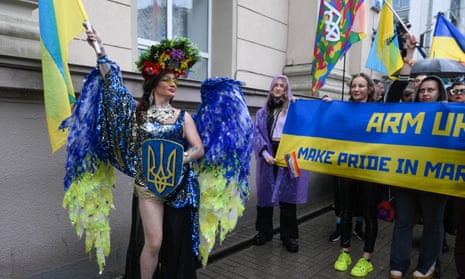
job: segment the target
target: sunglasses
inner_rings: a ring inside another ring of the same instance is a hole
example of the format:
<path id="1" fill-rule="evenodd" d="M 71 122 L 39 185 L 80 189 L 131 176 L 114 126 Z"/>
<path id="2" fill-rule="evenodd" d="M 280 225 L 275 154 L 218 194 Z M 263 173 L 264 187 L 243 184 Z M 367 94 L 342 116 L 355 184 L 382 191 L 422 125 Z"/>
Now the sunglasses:
<path id="1" fill-rule="evenodd" d="M 451 89 L 450 92 L 452 95 L 463 94 L 465 94 L 465 89 Z"/>
<path id="2" fill-rule="evenodd" d="M 163 82 L 167 82 L 168 84 L 175 83 L 173 84 L 178 85 L 178 79 L 176 78 L 165 77 L 160 80 Z"/>

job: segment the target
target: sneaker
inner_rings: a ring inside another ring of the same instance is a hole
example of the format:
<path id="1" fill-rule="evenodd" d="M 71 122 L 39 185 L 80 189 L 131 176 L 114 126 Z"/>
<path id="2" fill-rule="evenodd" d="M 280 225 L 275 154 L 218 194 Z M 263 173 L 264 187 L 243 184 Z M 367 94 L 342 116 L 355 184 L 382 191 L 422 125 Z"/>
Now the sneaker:
<path id="1" fill-rule="evenodd" d="M 341 232 L 341 225 L 339 224 L 336 225 L 336 230 L 328 237 L 328 241 L 333 242 L 339 241 L 340 240 L 342 235 Z"/>
<path id="2" fill-rule="evenodd" d="M 391 279 L 402 279 L 403 277 L 403 275 L 401 271 L 395 270 L 390 270 L 389 277 Z"/>
<path id="3" fill-rule="evenodd" d="M 362 227 L 362 223 L 357 222 L 354 231 L 353 229 L 353 233 L 357 239 L 363 241 L 364 239 L 364 233 Z"/>
<path id="4" fill-rule="evenodd" d="M 362 257 L 363 258 L 360 258 L 352 269 L 350 275 L 356 277 L 366 277 L 369 273 L 373 271 L 373 266 L 371 262 L 366 259 Z"/>
<path id="5" fill-rule="evenodd" d="M 346 271 L 351 264 L 352 262 L 350 255 L 347 252 L 341 251 L 341 253 L 338 258 L 334 264 L 334 269 L 338 271 Z"/>

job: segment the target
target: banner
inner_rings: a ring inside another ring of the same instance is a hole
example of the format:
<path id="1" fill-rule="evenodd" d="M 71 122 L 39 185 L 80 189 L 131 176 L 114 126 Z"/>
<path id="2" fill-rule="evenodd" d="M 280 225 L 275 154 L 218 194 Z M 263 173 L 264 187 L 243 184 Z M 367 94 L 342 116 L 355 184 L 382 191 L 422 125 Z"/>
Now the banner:
<path id="1" fill-rule="evenodd" d="M 438 13 L 431 46 L 429 58 L 446 58 L 462 62 L 465 62 L 465 35 L 461 33 L 459 29 L 446 19 L 442 13 Z"/>
<path id="2" fill-rule="evenodd" d="M 68 44 L 77 36 L 84 31 L 83 23 L 87 18 L 80 0 L 38 0 L 39 12 L 40 42 L 42 57 L 42 70 L 44 93 L 44 98 L 49 135 L 53 153 L 66 143 L 68 133 L 58 129 L 62 121 L 71 115 L 71 104 L 75 102 L 74 90 L 67 63 L 68 59 Z"/>
<path id="3" fill-rule="evenodd" d="M 312 70 L 312 96 L 317 90 L 323 86 L 326 78 L 330 73 L 338 61 L 347 51 L 352 45 L 366 37 L 366 8 L 364 0 L 321 0 L 313 55 Z"/>
<path id="4" fill-rule="evenodd" d="M 465 197 L 465 105 L 458 103 L 359 103 L 335 101 L 328 102 L 311 100 L 298 100 L 290 106 L 280 145 L 276 157 L 278 165 L 286 167 L 285 157 L 295 152 L 298 166 L 306 170 L 378 183 L 456 196 Z"/>
<path id="5" fill-rule="evenodd" d="M 394 16 L 390 6 L 390 0 L 384 0 L 381 12 L 377 31 L 367 60 L 365 66 L 366 68 L 377 71 L 389 76 L 391 78 L 395 78 L 396 73 L 403 67 L 403 62 L 398 43 L 397 35 L 394 23 Z M 384 2 L 388 1 L 388 3 Z"/>

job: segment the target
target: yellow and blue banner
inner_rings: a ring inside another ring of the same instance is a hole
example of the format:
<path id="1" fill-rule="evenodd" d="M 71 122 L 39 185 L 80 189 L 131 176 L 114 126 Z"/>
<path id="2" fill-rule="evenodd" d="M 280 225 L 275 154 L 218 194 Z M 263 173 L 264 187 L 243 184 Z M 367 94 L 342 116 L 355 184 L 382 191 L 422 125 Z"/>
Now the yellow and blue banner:
<path id="1" fill-rule="evenodd" d="M 312 70 L 312 95 L 314 95 L 324 84 L 327 77 L 335 66 L 338 61 L 348 50 L 352 45 L 366 37 L 366 6 L 364 0 L 321 0 L 313 55 Z"/>
<path id="2" fill-rule="evenodd" d="M 465 197 L 465 105 L 457 103 L 361 103 L 334 101 L 329 102 L 310 100 L 298 100 L 290 105 L 280 145 L 276 157 L 278 165 L 285 167 L 287 154 L 295 153 L 298 165 L 301 169 L 338 176 L 351 178 L 383 184 L 403 187 L 455 196 Z"/>
<path id="3" fill-rule="evenodd" d="M 74 91 L 68 65 L 68 46 L 70 42 L 84 30 L 83 23 L 87 18 L 80 0 L 39 0 L 39 22 L 41 43 L 42 63 L 42 70 L 45 108 L 49 134 L 52 150 L 54 152 L 63 146 L 66 142 L 68 133 L 59 129 L 61 122 L 71 115 L 71 106 L 75 101 Z"/>
<path id="4" fill-rule="evenodd" d="M 438 13 L 431 46 L 429 57 L 432 58 L 446 58 L 457 61 L 461 62 L 465 62 L 465 35 L 461 33 L 459 29 L 446 19 L 442 13 Z"/>
<path id="5" fill-rule="evenodd" d="M 391 8 L 391 0 L 384 0 L 382 5 L 378 27 L 365 67 L 372 70 L 377 71 L 389 76 L 390 78 L 394 79 L 396 74 L 403 66 L 403 62 L 398 43 L 394 22 L 394 16 Z"/>

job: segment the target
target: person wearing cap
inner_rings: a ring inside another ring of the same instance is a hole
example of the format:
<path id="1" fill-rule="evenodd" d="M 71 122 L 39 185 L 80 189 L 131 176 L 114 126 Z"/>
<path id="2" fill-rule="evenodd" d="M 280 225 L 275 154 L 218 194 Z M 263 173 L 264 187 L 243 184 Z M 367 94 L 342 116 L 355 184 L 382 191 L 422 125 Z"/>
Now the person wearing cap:
<path id="1" fill-rule="evenodd" d="M 135 179 L 134 186 L 137 197 L 141 223 L 134 219 L 131 231 L 131 239 L 127 261 L 140 265 L 140 274 L 125 274 L 126 278 L 135 278 L 150 279 L 156 274 L 156 278 L 196 278 L 199 233 L 198 226 L 199 185 L 195 174 L 191 167 L 190 162 L 200 159 L 204 153 L 204 147 L 192 117 L 188 112 L 171 106 L 176 93 L 178 78 L 185 75 L 190 68 L 200 59 L 199 51 L 186 37 L 169 40 L 162 40 L 160 44 L 149 47 L 139 58 L 136 64 L 143 77 L 143 94 L 134 111 L 130 110 L 136 102 L 124 86 L 114 63 L 110 61 L 103 50 L 101 38 L 94 28 L 86 31 L 89 44 L 95 49 L 95 41 L 103 52 L 97 53 L 97 63 L 104 81 L 103 96 L 103 109 L 108 127 L 100 127 L 107 130 L 109 142 L 107 148 L 115 154 L 117 163 L 127 159 L 123 152 L 134 149 L 136 156 L 134 175 Z M 177 147 L 182 146 L 184 153 L 175 148 L 169 149 L 168 141 Z M 157 158 L 164 152 L 171 154 L 168 158 Z M 158 140 L 165 140 L 158 146 L 149 144 Z M 173 186 L 170 193 L 161 192 L 169 186 Z M 136 245 L 143 241 L 142 252 Z M 143 240 L 138 239 L 137 231 L 143 235 Z M 122 127 L 130 127 L 121 133 Z M 173 168 L 178 164 L 181 168 Z"/>
<path id="2" fill-rule="evenodd" d="M 444 233 L 443 219 L 447 198 L 445 195 L 418 190 L 397 187 L 393 188 L 395 198 L 395 206 L 396 211 L 390 257 L 390 278 L 395 279 L 401 279 L 409 268 L 411 256 L 413 228 L 417 222 L 417 208 L 420 208 L 423 224 L 423 230 L 417 266 L 413 274 L 413 278 L 417 279 L 426 278 L 431 278 L 441 270 L 439 265 L 441 256 Z M 442 81 L 439 77 L 433 76 L 427 76 L 420 83 L 415 96 L 414 102 L 447 102 L 447 93 Z"/>

